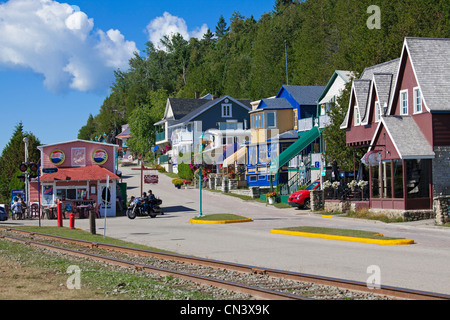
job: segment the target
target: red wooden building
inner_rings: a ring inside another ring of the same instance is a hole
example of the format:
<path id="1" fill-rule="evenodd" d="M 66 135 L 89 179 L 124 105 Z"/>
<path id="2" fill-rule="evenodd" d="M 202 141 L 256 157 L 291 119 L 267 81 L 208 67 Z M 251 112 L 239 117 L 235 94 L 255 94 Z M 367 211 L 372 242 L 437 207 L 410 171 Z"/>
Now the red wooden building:
<path id="1" fill-rule="evenodd" d="M 104 143 L 80 140 L 71 141 L 37 147 L 41 153 L 41 162 L 40 191 L 38 188 L 38 183 L 37 178 L 33 180 L 30 187 L 30 202 L 38 202 L 40 192 L 40 201 L 42 206 L 54 206 L 56 199 L 61 199 L 65 204 L 78 205 L 93 203 L 101 204 L 100 212 L 102 216 L 106 207 L 107 212 L 107 216 L 116 216 L 116 183 L 119 178 L 116 174 L 116 166 L 118 146 Z M 52 173 L 45 173 L 49 169 L 58 170 Z M 109 175 L 109 189 L 107 189 L 107 178 Z M 105 205 L 105 199 L 109 200 L 109 204 Z"/>
<path id="2" fill-rule="evenodd" d="M 346 118 L 341 128 L 346 130 L 346 139 L 349 146 L 367 148 L 368 152 L 376 155 L 377 162 L 369 167 L 370 207 L 378 209 L 395 209 L 404 211 L 429 210 L 433 209 L 433 195 L 450 195 L 450 58 L 450 39 L 418 38 L 405 38 L 401 58 L 366 69 L 359 80 L 354 80 L 349 107 Z"/>

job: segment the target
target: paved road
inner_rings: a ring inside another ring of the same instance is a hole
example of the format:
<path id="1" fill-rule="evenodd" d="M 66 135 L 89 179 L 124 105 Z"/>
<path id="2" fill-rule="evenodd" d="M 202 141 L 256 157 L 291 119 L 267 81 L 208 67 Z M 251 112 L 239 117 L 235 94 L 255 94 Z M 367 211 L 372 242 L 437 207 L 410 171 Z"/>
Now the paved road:
<path id="1" fill-rule="evenodd" d="M 143 217 L 131 220 L 126 217 L 107 218 L 105 235 L 180 253 L 239 263 L 366 282 L 372 274 L 368 269 L 372 265 L 379 267 L 381 284 L 450 294 L 450 286 L 446 283 L 450 276 L 450 228 L 434 227 L 434 221 L 430 220 L 418 222 L 387 224 L 380 222 L 346 218 L 325 219 L 308 211 L 295 209 L 277 209 L 261 203 L 245 201 L 218 193 L 203 191 L 203 214 L 222 213 L 233 213 L 252 218 L 254 222 L 222 225 L 206 225 L 188 223 L 190 218 L 198 215 L 199 205 L 199 189 L 175 189 L 171 183 L 171 178 L 159 173 L 159 185 L 145 186 L 144 190 L 152 189 L 156 195 L 162 198 L 165 214 L 154 219 Z M 385 246 L 271 234 L 270 229 L 289 226 L 320 226 L 368 230 L 380 232 L 387 236 L 413 238 L 417 244 L 401 246 Z M 140 172 L 121 167 L 129 194 L 137 196 L 140 191 Z M 76 227 L 89 230 L 88 219 L 76 220 Z M 97 234 L 103 234 L 104 220 L 97 220 Z M 41 226 L 54 226 L 58 223 L 53 220 L 41 220 Z M 15 223 L 38 224 L 34 221 L 8 221 L 7 224 Z"/>

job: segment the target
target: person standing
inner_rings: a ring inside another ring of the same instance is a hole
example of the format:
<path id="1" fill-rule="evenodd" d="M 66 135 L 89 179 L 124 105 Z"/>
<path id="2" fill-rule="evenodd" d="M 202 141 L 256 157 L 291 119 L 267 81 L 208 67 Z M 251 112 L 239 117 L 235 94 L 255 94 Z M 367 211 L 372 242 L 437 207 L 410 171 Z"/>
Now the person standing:
<path id="1" fill-rule="evenodd" d="M 14 197 L 13 204 L 11 207 L 12 214 L 12 218 L 13 220 L 18 219 L 18 220 L 22 219 L 22 206 L 18 199 Z"/>

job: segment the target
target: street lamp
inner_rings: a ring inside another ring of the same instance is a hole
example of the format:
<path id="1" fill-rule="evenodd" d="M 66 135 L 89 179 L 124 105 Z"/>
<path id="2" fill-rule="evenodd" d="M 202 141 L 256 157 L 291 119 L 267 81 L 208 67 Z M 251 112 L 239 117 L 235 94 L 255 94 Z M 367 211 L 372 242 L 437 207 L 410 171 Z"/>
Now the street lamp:
<path id="1" fill-rule="evenodd" d="M 201 158 L 201 162 L 199 170 L 199 202 L 200 200 L 199 207 L 199 217 L 201 217 L 203 216 L 202 211 L 202 174 L 203 156 L 203 145 L 204 133 L 202 130 L 202 134 L 199 149 L 200 147 Z"/>

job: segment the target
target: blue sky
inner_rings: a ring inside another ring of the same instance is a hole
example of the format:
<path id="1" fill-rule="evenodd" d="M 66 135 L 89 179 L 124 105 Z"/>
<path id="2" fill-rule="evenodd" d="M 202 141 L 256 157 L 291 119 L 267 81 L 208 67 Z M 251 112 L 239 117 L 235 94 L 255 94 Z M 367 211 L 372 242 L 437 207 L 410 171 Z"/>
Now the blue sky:
<path id="1" fill-rule="evenodd" d="M 169 30 L 176 30 L 188 37 L 200 36 L 207 26 L 214 32 L 218 20 L 222 14 L 228 23 L 233 12 L 238 11 L 245 17 L 254 16 L 256 20 L 263 14 L 273 10 L 274 0 L 238 0 L 218 1 L 192 0 L 188 1 L 178 0 L 167 1 L 145 0 L 75 0 L 66 2 L 49 0 L 0 0 L 0 108 L 2 123 L 2 131 L 0 135 L 0 151 L 4 148 L 9 141 L 16 125 L 21 121 L 25 130 L 33 133 L 44 144 L 48 144 L 77 139 L 78 130 L 85 124 L 90 112 L 95 116 L 108 93 L 108 89 L 113 79 L 113 71 L 126 68 L 133 51 L 143 51 L 148 40 L 157 38 Z"/>

